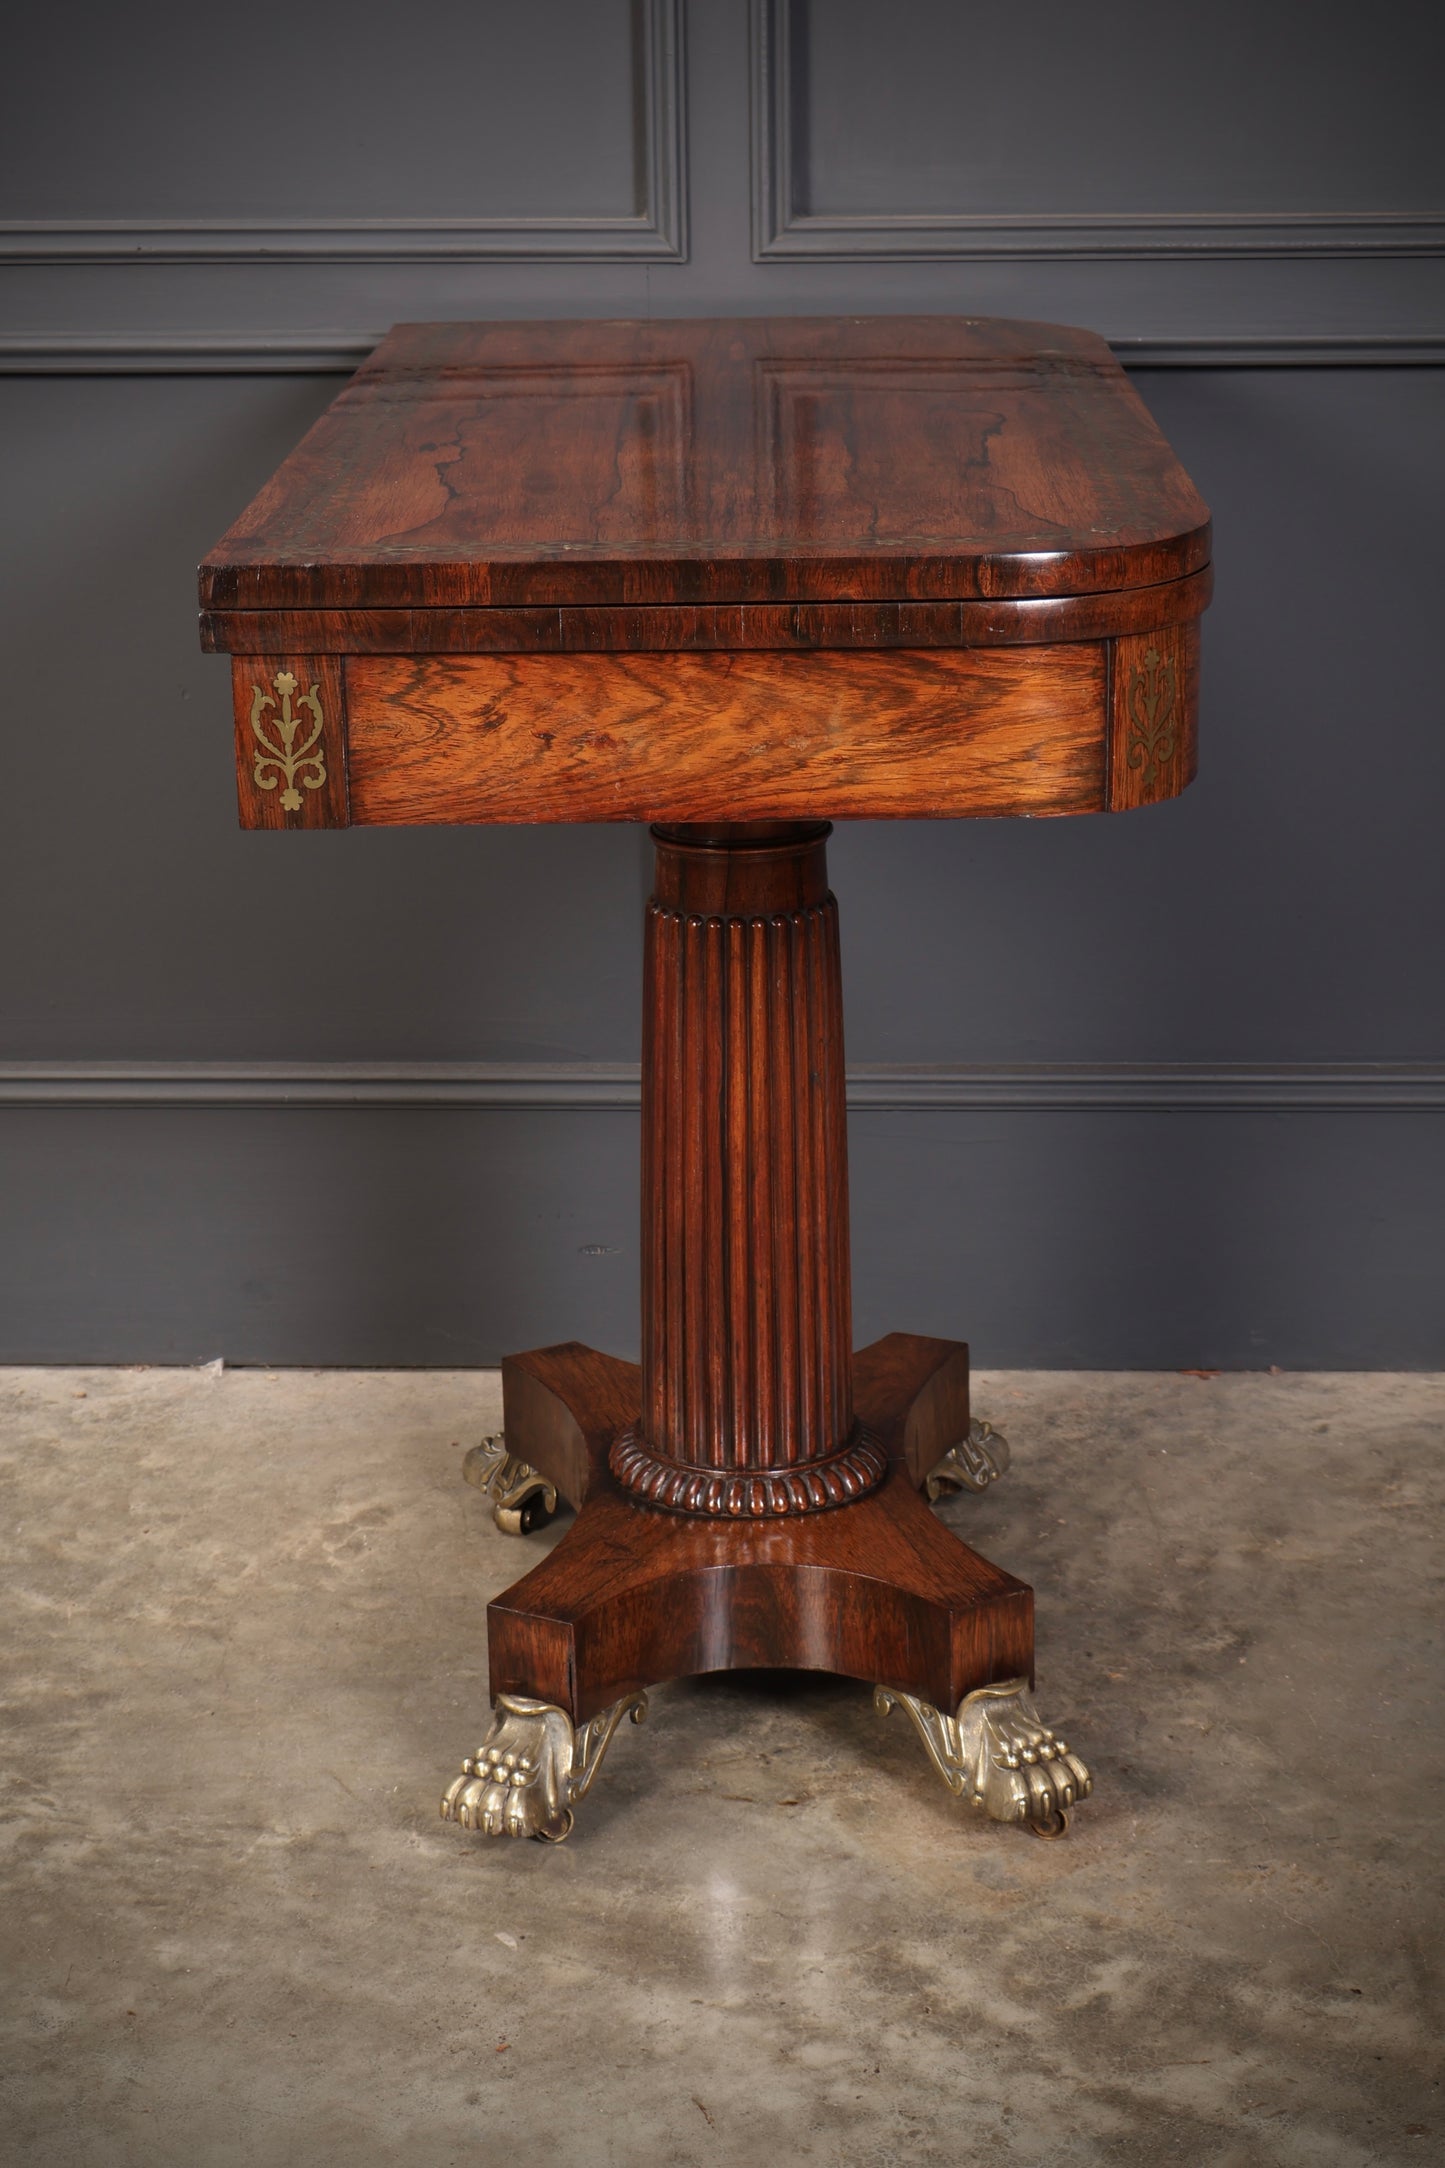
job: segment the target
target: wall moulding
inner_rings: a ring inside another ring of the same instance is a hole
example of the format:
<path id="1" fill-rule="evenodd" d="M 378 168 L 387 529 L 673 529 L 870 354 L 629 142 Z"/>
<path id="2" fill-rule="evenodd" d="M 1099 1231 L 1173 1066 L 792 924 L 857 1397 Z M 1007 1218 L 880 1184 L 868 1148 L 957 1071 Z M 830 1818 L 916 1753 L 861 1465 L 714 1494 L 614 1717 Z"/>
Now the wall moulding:
<path id="1" fill-rule="evenodd" d="M 636 57 L 633 123 L 640 204 L 635 214 L 594 216 L 580 212 L 559 217 L 473 217 L 318 219 L 71 219 L 0 221 L 0 267 L 48 264 L 271 263 L 535 260 L 687 260 L 687 222 L 683 0 L 635 0 Z"/>
<path id="2" fill-rule="evenodd" d="M 70 333 L 0 335 L 0 375 L 346 375 L 357 369 L 384 334 L 381 328 L 371 331 L 258 332 Z M 1254 332 L 1211 336 L 1119 337 L 1110 341 L 1126 368 L 1203 368 L 1419 366 L 1445 366 L 1445 333 L 1279 337 Z"/>
<path id="3" fill-rule="evenodd" d="M 71 1062 L 0 1062 L 0 1106 L 63 1107 L 432 1108 L 588 1111 L 640 1108 L 640 1069 L 636 1063 L 507 1064 L 489 1063 Z M 1243 1109 L 1301 1112 L 1320 1109 L 1445 1111 L 1445 1063 L 1315 1063 L 1311 1064 L 879 1065 L 850 1065 L 846 1091 L 850 1111 L 1192 1111 L 1212 1113 Z"/>
<path id="4" fill-rule="evenodd" d="M 753 151 L 753 252 L 755 261 L 814 259 L 893 260 L 1186 259 L 1404 257 L 1437 257 L 1445 252 L 1445 212 L 1391 213 L 1337 211 L 1113 213 L 1087 212 L 1000 213 L 866 211 L 812 213 L 796 200 L 798 83 L 794 63 L 793 0 L 751 0 L 750 51 Z"/>

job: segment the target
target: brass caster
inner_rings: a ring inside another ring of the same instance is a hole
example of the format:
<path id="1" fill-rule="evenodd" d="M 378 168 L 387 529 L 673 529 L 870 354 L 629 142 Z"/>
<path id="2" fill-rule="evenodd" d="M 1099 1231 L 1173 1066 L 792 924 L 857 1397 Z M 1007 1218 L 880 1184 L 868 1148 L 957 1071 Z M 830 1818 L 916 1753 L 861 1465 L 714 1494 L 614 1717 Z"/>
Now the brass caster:
<path id="1" fill-rule="evenodd" d="M 533 1467 L 508 1453 L 503 1434 L 496 1434 L 485 1439 L 466 1454 L 463 1464 L 463 1477 L 492 1498 L 494 1523 L 502 1532 L 514 1536 L 527 1535 L 546 1525 L 557 1511 L 558 1495 L 554 1486 Z"/>
<path id="2" fill-rule="evenodd" d="M 989 1818 L 1009 1824 L 1023 1824 L 1040 1837 L 1057 1838 L 1067 1834 L 1072 1807 L 1092 1792 L 1092 1780 L 1086 1767 L 1039 1718 L 1026 1680 L 1021 1678 L 978 1689 L 965 1698 L 952 1718 L 909 1693 L 881 1686 L 875 1691 L 875 1707 L 884 1714 L 897 1705 L 907 1712 L 949 1791 Z"/>
<path id="3" fill-rule="evenodd" d="M 981 1493 L 1008 1469 L 1011 1457 L 1008 1440 L 987 1421 L 975 1420 L 970 1423 L 967 1436 L 947 1452 L 927 1475 L 923 1486 L 929 1502 L 936 1502 L 942 1493 L 960 1490 Z"/>
<path id="4" fill-rule="evenodd" d="M 1069 1831 L 1071 1819 L 1071 1810 L 1060 1808 L 1052 1825 L 1030 1821 L 1028 1825 L 1031 1833 L 1037 1837 L 1047 1840 L 1057 1840 L 1066 1836 Z"/>
<path id="5" fill-rule="evenodd" d="M 574 1827 L 573 1807 L 588 1791 L 612 1738 L 624 1716 L 641 1723 L 648 1707 L 645 1694 L 628 1695 L 575 1731 L 571 1718 L 557 1706 L 522 1696 L 498 1695 L 490 1731 L 441 1799 L 440 1816 L 487 1835 L 532 1837 L 555 1845 L 564 1842 Z"/>

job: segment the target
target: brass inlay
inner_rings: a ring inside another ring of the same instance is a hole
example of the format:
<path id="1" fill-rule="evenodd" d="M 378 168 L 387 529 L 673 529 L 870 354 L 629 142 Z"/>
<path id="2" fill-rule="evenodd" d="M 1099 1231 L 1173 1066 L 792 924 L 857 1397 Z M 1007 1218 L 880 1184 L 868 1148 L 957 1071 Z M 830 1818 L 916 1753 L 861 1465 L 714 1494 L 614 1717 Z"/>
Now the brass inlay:
<path id="1" fill-rule="evenodd" d="M 1129 727 L 1127 758 L 1130 768 L 1143 769 L 1142 788 L 1147 791 L 1157 783 L 1162 765 L 1173 757 L 1177 731 L 1177 683 L 1173 663 L 1162 659 L 1152 644 L 1144 655 L 1142 665 L 1132 666 L 1126 696 Z"/>
<path id="2" fill-rule="evenodd" d="M 254 764 L 254 781 L 261 790 L 272 790 L 284 783 L 279 804 L 288 812 L 300 811 L 303 801 L 300 791 L 322 789 L 327 779 L 321 742 L 323 715 L 316 682 L 298 697 L 296 676 L 284 669 L 273 678 L 274 695 L 255 685 L 249 725 L 260 749 Z M 261 726 L 268 720 L 282 742 L 276 743 Z M 269 719 L 266 710 L 277 711 Z"/>

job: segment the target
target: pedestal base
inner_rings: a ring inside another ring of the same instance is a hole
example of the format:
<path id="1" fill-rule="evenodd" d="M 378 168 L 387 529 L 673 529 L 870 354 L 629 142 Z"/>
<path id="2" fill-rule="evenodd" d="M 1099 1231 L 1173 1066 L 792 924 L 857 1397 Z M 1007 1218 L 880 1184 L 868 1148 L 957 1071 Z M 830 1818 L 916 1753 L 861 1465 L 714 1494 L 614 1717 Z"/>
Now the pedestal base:
<path id="1" fill-rule="evenodd" d="M 711 1520 L 652 1508 L 624 1491 L 608 1463 L 615 1441 L 638 1420 L 641 1369 L 572 1343 L 511 1358 L 503 1365 L 506 1451 L 578 1508 L 577 1521 L 548 1556 L 488 1607 L 491 1692 L 500 1710 L 522 1703 L 554 1712 L 578 1731 L 669 1679 L 734 1668 L 781 1667 L 838 1672 L 880 1687 L 908 1703 L 954 1712 L 984 1687 L 1017 1689 L 1033 1678 L 1032 1590 L 967 1547 L 932 1513 L 921 1491 L 940 1463 L 969 1433 L 967 1349 L 960 1344 L 896 1333 L 854 1356 L 854 1394 L 858 1417 L 885 1450 L 888 1466 L 881 1486 L 859 1501 L 794 1517 Z M 534 1833 L 503 1815 L 460 1816 L 494 1833 Z M 1033 1822 L 1027 1810 L 1003 1818 Z"/>

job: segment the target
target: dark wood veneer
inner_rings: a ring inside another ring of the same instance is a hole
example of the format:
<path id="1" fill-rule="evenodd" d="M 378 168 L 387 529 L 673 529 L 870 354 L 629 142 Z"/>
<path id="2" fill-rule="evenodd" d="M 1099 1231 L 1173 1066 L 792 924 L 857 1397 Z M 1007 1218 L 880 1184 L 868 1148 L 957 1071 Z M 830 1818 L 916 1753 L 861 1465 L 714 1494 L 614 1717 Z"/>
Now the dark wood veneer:
<path id="1" fill-rule="evenodd" d="M 1182 792 L 1197 773 L 1197 720 L 1199 697 L 1200 637 L 1197 619 L 1111 643 L 1110 809 L 1120 811 L 1160 802 Z"/>
<path id="2" fill-rule="evenodd" d="M 534 1694 L 566 1709 L 579 1724 L 631 1691 L 701 1671 L 778 1666 L 833 1671 L 908 1691 L 949 1710 L 977 1686 L 1032 1674 L 1033 1607 L 1031 1590 L 966 1547 L 934 1516 L 917 1490 L 912 1464 L 932 1464 L 957 1440 L 956 1407 L 935 1390 L 940 1369 L 966 1372 L 966 1350 L 956 1344 L 895 1334 L 858 1353 L 853 1364 L 857 1406 L 882 1443 L 889 1469 L 881 1488 L 854 1504 L 779 1520 L 720 1521 L 648 1508 L 621 1493 L 607 1465 L 605 1436 L 641 1412 L 642 1372 L 577 1346 L 536 1351 L 516 1363 L 531 1389 L 525 1404 L 509 1395 L 506 1412 L 508 1442 L 567 1493 L 568 1481 L 586 1497 L 579 1519 L 545 1560 L 487 1607 L 492 1692 Z"/>
<path id="3" fill-rule="evenodd" d="M 319 610 L 959 600 L 1092 594 L 1180 579 L 1209 562 L 1208 514 L 1102 338 L 1067 326 L 947 316 L 398 325 L 204 563 L 201 601 L 208 610 Z"/>
<path id="4" fill-rule="evenodd" d="M 737 820 L 805 819 L 821 810 L 840 818 L 1098 811 L 1104 806 L 1107 726 L 1105 650 L 1100 643 L 1023 649 L 838 652 L 347 658 L 346 671 L 352 819 L 379 824 L 527 820 L 692 822 L 708 818 L 723 802 Z"/>
<path id="5" fill-rule="evenodd" d="M 1208 515 L 1102 339 L 1067 327 L 958 317 L 397 326 L 204 564 L 202 640 L 233 655 L 243 822 L 255 826 L 566 820 L 703 821 L 725 804 L 735 819 L 997 816 L 1124 809 L 1174 794 L 1194 772 L 1198 616 L 1210 597 Z M 253 674 L 284 667 L 325 684 L 336 735 L 329 788 L 287 808 L 248 778 Z M 1167 754 L 1139 751 L 1138 661 L 1152 651 L 1175 687 Z"/>
<path id="6" fill-rule="evenodd" d="M 239 654 L 268 653 L 275 647 L 312 654 L 558 654 L 598 652 L 779 650 L 1023 646 L 1100 639 L 1174 624 L 1197 616 L 1211 598 L 1212 570 L 1208 566 L 1181 579 L 1087 594 L 981 600 L 801 602 L 592 607 L 208 610 L 201 615 L 202 648 Z"/>
<path id="7" fill-rule="evenodd" d="M 905 1689 L 951 1710 L 973 1687 L 1032 1672 L 1032 1598 L 1028 1589 L 960 1544 L 918 1496 L 925 1475 L 969 1427 L 967 1349 L 956 1343 L 895 1334 L 854 1358 L 851 1351 L 844 1072 L 836 906 L 826 883 L 825 823 L 656 829 L 657 875 L 648 915 L 643 1041 L 643 1365 L 633 1367 L 572 1344 L 513 1359 L 503 1369 L 507 1445 L 582 1509 L 578 1523 L 546 1561 L 488 1607 L 492 1691 L 540 1695 L 584 1721 L 626 1693 L 687 1672 L 769 1664 L 833 1670 Z"/>
<path id="8" fill-rule="evenodd" d="M 642 1217 L 643 1411 L 636 1432 L 619 1441 L 612 1465 L 626 1486 L 655 1503 L 699 1511 L 782 1512 L 854 1498 L 877 1483 L 884 1465 L 880 1447 L 853 1424 L 845 1091 L 837 905 L 827 887 L 823 823 L 730 842 L 657 829 L 657 873 L 645 938 Z"/>
<path id="9" fill-rule="evenodd" d="M 236 657 L 232 666 L 236 772 L 241 826 L 256 829 L 345 827 L 350 819 L 344 664 L 338 656 L 268 652 Z M 294 773 L 287 773 L 287 749 L 296 757 Z"/>
<path id="10" fill-rule="evenodd" d="M 540 1696 L 583 1722 L 634 1690 L 683 1673 L 761 1664 L 830 1669 L 912 1693 L 949 1712 L 975 1687 L 1032 1674 L 1032 1593 L 957 1541 L 919 1496 L 926 1475 L 968 1433 L 968 1355 L 963 1344 L 898 1334 L 851 1354 L 838 916 L 823 862 L 828 817 L 1054 814 L 1140 807 L 1179 793 L 1194 775 L 1200 615 L 1211 592 L 1207 512 L 1101 338 L 1062 326 L 943 317 L 398 326 L 206 561 L 201 582 L 205 644 L 232 652 L 241 820 L 250 827 L 613 819 L 657 822 L 658 870 L 645 947 L 642 1366 L 571 1344 L 509 1358 L 503 1372 L 507 1445 L 580 1510 L 575 1528 L 488 1612 L 493 1692 Z M 294 683 L 320 713 L 319 766 L 267 766 L 253 706 Z"/>

